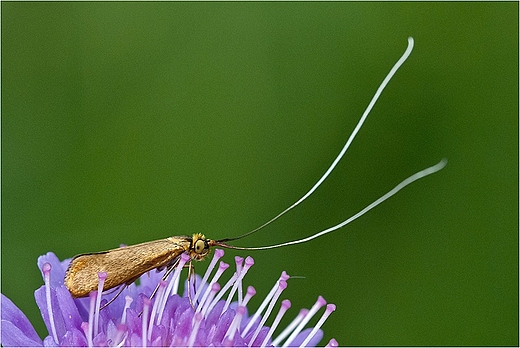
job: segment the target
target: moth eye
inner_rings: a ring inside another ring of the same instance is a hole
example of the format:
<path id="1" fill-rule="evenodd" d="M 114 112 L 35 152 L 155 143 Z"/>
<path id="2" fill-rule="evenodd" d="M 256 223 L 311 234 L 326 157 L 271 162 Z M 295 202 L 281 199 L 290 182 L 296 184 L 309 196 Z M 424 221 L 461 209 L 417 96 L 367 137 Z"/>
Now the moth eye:
<path id="1" fill-rule="evenodd" d="M 195 243 L 194 250 L 195 248 L 195 252 L 199 254 L 203 252 L 205 248 L 205 242 L 202 240 L 197 240 Z"/>

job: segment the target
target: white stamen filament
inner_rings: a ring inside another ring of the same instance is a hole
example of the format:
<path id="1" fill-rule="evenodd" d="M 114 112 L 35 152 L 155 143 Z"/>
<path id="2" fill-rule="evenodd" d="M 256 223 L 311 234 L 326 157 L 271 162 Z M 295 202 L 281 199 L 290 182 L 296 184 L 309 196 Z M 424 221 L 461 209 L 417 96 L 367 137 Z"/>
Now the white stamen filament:
<path id="1" fill-rule="evenodd" d="M 89 314 L 88 331 L 88 335 L 87 340 L 89 343 L 89 347 L 93 347 L 93 328 L 94 324 L 95 308 L 96 302 L 95 300 L 97 296 L 97 291 L 92 291 L 89 295 L 89 301 L 90 299 L 89 306 Z"/>
<path id="2" fill-rule="evenodd" d="M 99 313 L 101 300 L 104 284 L 104 282 L 107 276 L 107 272 L 98 272 L 98 289 L 96 299 L 96 303 L 94 321 L 94 338 L 99 332 Z"/>
<path id="3" fill-rule="evenodd" d="M 248 286 L 246 294 L 241 303 L 239 303 L 239 305 L 246 306 L 249 301 L 256 293 L 256 291 L 254 287 L 252 286 Z"/>
<path id="4" fill-rule="evenodd" d="M 193 303 L 196 303 L 199 297 L 202 290 L 208 279 L 210 274 L 215 266 L 217 262 L 224 254 L 224 250 L 220 249 L 216 249 L 213 257 L 197 289 L 193 298 Z"/>
<path id="5" fill-rule="evenodd" d="M 56 344 L 59 344 L 54 318 L 52 310 L 50 280 L 50 272 L 52 268 L 51 264 L 47 262 L 42 266 L 42 270 L 44 275 L 45 289 L 45 293 L 47 305 L 47 310 L 53 338 Z"/>
<path id="6" fill-rule="evenodd" d="M 224 306 L 223 311 L 224 312 L 226 311 L 230 304 L 234 295 L 238 288 L 241 284 L 241 281 L 244 277 L 248 271 L 254 264 L 254 259 L 249 256 L 245 259 L 245 263 L 242 268 L 241 261 L 240 264 L 241 267 L 239 267 L 237 262 L 237 273 L 239 274 L 232 288 Z M 240 297 L 238 303 L 240 303 L 242 299 Z"/>
<path id="7" fill-rule="evenodd" d="M 194 319 L 194 323 L 193 328 L 188 341 L 188 347 L 193 347 L 193 345 L 195 342 L 196 336 L 199 330 L 203 317 L 201 313 L 195 313 Z"/>
<path id="8" fill-rule="evenodd" d="M 314 327 L 313 329 L 302 343 L 301 342 L 300 348 L 306 347 L 307 345 L 321 327 L 323 324 L 333 311 L 335 311 L 336 307 L 334 304 L 328 304 L 325 311 L 322 316 Z"/>
<path id="9" fill-rule="evenodd" d="M 150 299 L 145 297 L 144 299 L 143 297 L 143 303 L 142 326 L 142 347 L 146 347 L 147 345 L 147 327 L 149 312 L 151 301 Z"/>
<path id="10" fill-rule="evenodd" d="M 161 304 L 164 296 L 166 285 L 167 287 L 167 282 L 163 280 L 161 280 L 159 284 L 159 286 L 158 291 L 156 295 L 155 300 L 152 306 L 152 310 L 148 324 L 148 340 L 152 341 L 151 340 L 151 338 L 154 322 L 156 322 L 158 326 L 160 323 L 160 319 L 158 315 L 156 316 Z M 154 320 L 157 318 L 157 321 Z"/>
<path id="11" fill-rule="evenodd" d="M 284 271 L 283 271 L 280 277 L 263 301 L 255 313 L 250 319 L 248 323 L 243 332 L 243 337 L 247 334 L 261 314 L 264 309 L 268 304 L 270 300 L 274 295 L 278 288 L 278 281 L 282 280 L 287 281 L 289 278 L 288 274 Z"/>
<path id="12" fill-rule="evenodd" d="M 212 304 L 214 298 L 219 291 L 220 290 L 220 286 L 219 283 L 213 283 L 212 286 L 211 291 L 206 302 L 207 303 Z M 204 306 L 202 312 L 202 313 L 205 319 L 213 307 L 208 306 Z"/>
<path id="13" fill-rule="evenodd" d="M 180 274 L 184 266 L 190 259 L 190 258 L 186 253 L 182 253 L 184 254 L 181 254 L 179 262 L 174 272 L 174 274 L 170 283 L 168 286 L 168 292 L 166 293 L 170 293 L 169 290 L 171 286 L 170 284 L 173 284 L 173 287 L 171 291 L 171 295 L 176 295 L 178 292 L 179 282 L 180 278 Z"/>
<path id="14" fill-rule="evenodd" d="M 271 327 L 260 347 L 264 347 L 266 346 L 268 341 L 272 336 L 272 335 L 278 326 L 282 318 L 286 312 L 291 306 L 291 302 L 287 299 L 282 301 L 280 309 L 271 326 Z"/>
<path id="15" fill-rule="evenodd" d="M 126 320 L 127 310 L 130 306 L 133 301 L 133 299 L 132 297 L 127 295 L 126 297 L 125 295 L 125 304 L 122 315 L 121 320 L 121 324 L 126 324 Z"/>
<path id="16" fill-rule="evenodd" d="M 307 309 L 301 309 L 297 317 L 280 333 L 275 340 L 273 340 L 271 344 L 276 347 L 282 341 L 290 334 L 303 319 L 307 314 L 310 311 Z"/>
<path id="17" fill-rule="evenodd" d="M 207 299 L 212 289 L 213 284 L 217 283 L 217 282 L 223 273 L 229 266 L 230 265 L 226 263 L 221 261 L 219 267 L 216 272 L 203 295 L 199 303 L 196 312 L 200 312 L 202 308 L 207 301 Z M 220 250 L 222 249 L 218 249 L 216 250 Z M 207 302 L 210 303 L 212 302 Z"/>
<path id="18" fill-rule="evenodd" d="M 270 302 L 265 313 L 262 318 L 253 335 L 249 343 L 248 347 L 251 347 L 254 343 L 256 339 L 268 318 L 273 309 L 276 302 L 283 291 L 287 286 L 287 282 L 283 280 L 279 280 L 281 281 L 278 281 L 278 288 Z"/>
<path id="19" fill-rule="evenodd" d="M 243 306 L 238 306 L 236 312 L 235 316 L 224 337 L 226 338 L 228 343 L 229 341 L 231 344 L 234 338 L 235 334 L 240 326 L 241 321 L 247 309 Z"/>
<path id="20" fill-rule="evenodd" d="M 318 299 L 309 311 L 296 328 L 282 346 L 282 347 L 286 347 L 289 346 L 296 337 L 302 330 L 304 327 L 310 320 L 318 310 L 326 304 L 326 302 L 322 296 L 319 296 Z"/>
<path id="21" fill-rule="evenodd" d="M 161 321 L 168 296 L 167 287 L 169 283 L 165 280 L 161 280 L 159 284 L 158 290 L 152 310 L 151 318 L 150 322 L 152 323 L 155 321 L 159 325 Z M 149 333 L 150 338 L 152 333 Z M 154 320 L 156 317 L 156 321 Z"/>

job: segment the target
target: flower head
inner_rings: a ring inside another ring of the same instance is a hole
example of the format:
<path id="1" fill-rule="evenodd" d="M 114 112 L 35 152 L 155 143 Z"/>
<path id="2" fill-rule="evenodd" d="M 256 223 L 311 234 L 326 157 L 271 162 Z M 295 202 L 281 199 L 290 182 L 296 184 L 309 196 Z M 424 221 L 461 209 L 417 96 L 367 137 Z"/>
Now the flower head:
<path id="1" fill-rule="evenodd" d="M 219 280 L 230 265 L 219 261 L 225 251 L 217 249 L 204 276 L 188 283 L 183 295 L 178 294 L 180 274 L 186 263 L 190 260 L 188 255 L 182 254 L 178 265 L 167 280 L 162 279 L 164 273 L 150 272 L 140 277 L 139 284 L 131 284 L 106 307 L 102 308 L 116 293 L 103 294 L 97 291 L 92 292 L 88 298 L 74 299 L 62 282 L 70 260 L 60 261 L 52 252 L 38 258 L 38 264 L 42 272 L 45 284 L 35 291 L 35 298 L 49 333 L 42 342 L 26 316 L 2 293 L 2 343 L 3 347 L 18 346 L 152 346 L 156 347 L 171 346 L 316 346 L 323 336 L 320 327 L 336 307 L 332 304 L 328 304 L 321 296 L 309 310 L 303 308 L 290 324 L 278 334 L 274 335 L 282 318 L 291 306 L 291 302 L 287 299 L 280 302 L 277 314 L 274 314 L 279 297 L 287 286 L 288 275 L 283 272 L 261 304 L 251 316 L 248 310 L 248 302 L 256 292 L 252 286 L 248 286 L 245 294 L 242 285 L 243 279 L 255 261 L 250 257 L 245 258 L 235 257 L 235 272 L 227 282 L 221 286 Z M 323 306 L 325 310 L 314 327 L 305 328 L 311 319 Z M 106 273 L 99 272 L 99 289 L 103 289 Z M 264 325 L 271 315 L 275 315 L 270 327 Z M 333 338 L 328 345 L 337 347 L 337 343 Z M 155 289 L 156 293 L 150 298 Z"/>

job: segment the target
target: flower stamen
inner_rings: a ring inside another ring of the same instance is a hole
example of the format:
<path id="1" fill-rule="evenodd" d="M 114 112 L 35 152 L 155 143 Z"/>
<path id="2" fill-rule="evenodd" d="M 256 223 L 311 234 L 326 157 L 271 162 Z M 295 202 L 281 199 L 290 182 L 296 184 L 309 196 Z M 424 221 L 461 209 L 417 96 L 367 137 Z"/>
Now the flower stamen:
<path id="1" fill-rule="evenodd" d="M 87 340 L 89 343 L 89 347 L 93 347 L 93 335 L 94 317 L 96 314 L 95 307 L 96 305 L 97 291 L 92 291 L 89 295 L 89 314 L 88 329 L 88 333 Z"/>
<path id="2" fill-rule="evenodd" d="M 231 302 L 234 295 L 237 291 L 237 289 L 240 289 L 238 293 L 238 299 L 239 297 L 238 303 L 242 302 L 242 289 L 241 282 L 244 277 L 247 273 L 250 268 L 254 265 L 254 260 L 252 257 L 248 256 L 245 260 L 244 266 L 242 268 L 242 262 L 237 260 L 242 258 L 236 257 L 237 263 L 237 272 L 238 276 L 229 294 L 222 312 L 224 312 L 227 310 Z"/>
<path id="3" fill-rule="evenodd" d="M 202 314 L 198 312 L 198 313 L 195 314 L 194 319 L 194 323 L 193 328 L 188 341 L 188 347 L 193 347 L 193 345 L 195 341 L 197 335 L 203 318 Z"/>
<path id="4" fill-rule="evenodd" d="M 81 328 L 83 331 L 87 339 L 88 348 L 89 347 L 93 347 L 93 344 L 91 335 L 89 335 L 90 330 L 90 326 L 88 322 L 82 322 L 81 324 Z"/>
<path id="5" fill-rule="evenodd" d="M 236 272 L 233 275 L 217 294 L 211 303 L 208 307 L 208 312 L 213 308 L 224 295 L 230 287 L 231 287 L 238 276 Z M 222 314 L 222 310 L 220 314 Z"/>
<path id="6" fill-rule="evenodd" d="M 207 299 L 206 303 L 208 303 L 212 304 L 214 299 L 216 295 L 220 290 L 220 284 L 218 283 L 213 283 L 212 286 L 211 291 Z M 213 307 L 207 306 L 206 306 L 202 308 L 202 313 L 204 317 L 205 319 Z"/>
<path id="7" fill-rule="evenodd" d="M 324 313 L 318 322 L 310 333 L 300 346 L 301 347 L 305 347 L 315 335 L 317 332 L 321 327 L 330 314 L 334 311 L 335 311 L 336 307 L 334 304 L 328 304 Z"/>
<path id="8" fill-rule="evenodd" d="M 96 313 L 94 317 L 94 337 L 98 335 L 99 329 L 99 315 L 101 299 L 105 280 L 107 277 L 107 273 L 105 272 L 98 272 L 98 289 L 96 299 L 95 313 Z"/>
<path id="9" fill-rule="evenodd" d="M 244 300 L 240 303 L 239 304 L 243 306 L 246 306 L 249 301 L 256 293 L 256 291 L 254 287 L 252 286 L 248 286 L 246 295 L 245 296 L 243 299 Z"/>
<path id="10" fill-rule="evenodd" d="M 302 309 L 301 309 L 298 315 L 293 320 L 277 337 L 271 344 L 276 347 L 282 341 L 290 334 L 303 319 L 306 316 L 309 311 L 309 310 L 304 308 Z"/>
<path id="11" fill-rule="evenodd" d="M 238 306 L 236 312 L 235 316 L 225 335 L 224 346 L 228 346 L 233 344 L 234 337 L 236 332 L 238 332 L 239 327 L 244 314 L 246 313 L 246 307 L 242 306 Z"/>
<path id="12" fill-rule="evenodd" d="M 52 267 L 50 263 L 46 262 L 42 267 L 42 271 L 44 275 L 45 289 L 47 308 L 51 329 L 54 341 L 59 345 L 55 323 L 54 317 L 52 309 L 51 298 L 50 275 Z"/>
<path id="13" fill-rule="evenodd" d="M 332 338 L 325 347 L 327 347 L 334 348 L 339 346 L 339 343 L 333 338 Z"/>
<path id="14" fill-rule="evenodd" d="M 169 290 L 171 289 L 171 295 L 176 295 L 178 294 L 178 290 L 180 278 L 180 274 L 184 266 L 190 259 L 190 258 L 186 253 L 182 253 L 180 257 L 179 261 L 169 285 L 168 284 L 168 289 L 167 294 L 170 294 Z"/>
<path id="15" fill-rule="evenodd" d="M 207 302 L 208 301 L 208 297 L 213 288 L 213 284 L 215 284 L 219 279 L 223 273 L 229 266 L 230 265 L 224 262 L 220 262 L 219 268 L 218 268 L 213 277 L 199 303 L 197 309 L 197 311 L 201 311 L 202 305 L 203 307 L 206 302 L 210 303 L 212 302 Z M 194 302 L 196 301 L 194 298 Z"/>
<path id="16" fill-rule="evenodd" d="M 142 347 L 146 347 L 147 345 L 147 325 L 148 321 L 149 309 L 151 304 L 151 300 L 147 297 L 143 297 L 143 304 L 142 325 Z"/>
<path id="17" fill-rule="evenodd" d="M 126 324 L 127 309 L 128 309 L 133 301 L 133 299 L 132 297 L 127 295 L 126 297 L 125 295 L 125 306 L 124 306 L 122 315 L 121 320 L 121 324 Z"/>
<path id="18" fill-rule="evenodd" d="M 244 337 L 249 331 L 260 316 L 262 312 L 267 305 L 270 300 L 274 295 L 278 288 L 278 282 L 276 282 L 273 287 L 259 307 L 255 313 L 250 319 L 247 326 L 246 327 L 243 332 Z M 283 271 L 279 279 L 277 280 L 282 280 L 286 281 L 290 278 L 288 274 L 284 271 Z"/>
<path id="19" fill-rule="evenodd" d="M 268 341 L 269 340 L 276 329 L 285 313 L 291 306 L 291 302 L 287 299 L 286 299 L 282 301 L 280 309 L 271 326 L 271 327 L 260 347 L 265 347 Z"/>
<path id="20" fill-rule="evenodd" d="M 326 303 L 325 299 L 321 296 L 319 296 L 318 299 L 312 307 L 293 332 L 289 337 L 284 343 L 281 347 L 285 347 L 289 346 L 296 337 L 319 309 L 325 305 Z"/>
<path id="21" fill-rule="evenodd" d="M 193 303 L 196 303 L 204 286 L 206 283 L 217 262 L 224 254 L 224 250 L 220 249 L 216 249 L 214 253 L 214 255 L 199 285 L 193 298 Z"/>
<path id="22" fill-rule="evenodd" d="M 248 346 L 250 347 L 254 344 L 255 340 L 263 327 L 276 303 L 276 302 L 283 291 L 284 290 L 285 290 L 287 286 L 287 282 L 283 280 L 279 280 L 281 281 L 278 281 L 278 287 L 273 297 L 270 302 L 268 307 L 260 322 L 255 331 L 250 341 Z"/>
<path id="23" fill-rule="evenodd" d="M 167 298 L 165 295 L 165 290 L 168 283 L 162 279 L 159 283 L 159 286 L 156 298 L 153 306 L 151 315 L 149 325 L 148 339 L 151 340 L 151 332 L 154 321 L 159 324 L 163 314 L 164 306 L 166 302 Z"/>

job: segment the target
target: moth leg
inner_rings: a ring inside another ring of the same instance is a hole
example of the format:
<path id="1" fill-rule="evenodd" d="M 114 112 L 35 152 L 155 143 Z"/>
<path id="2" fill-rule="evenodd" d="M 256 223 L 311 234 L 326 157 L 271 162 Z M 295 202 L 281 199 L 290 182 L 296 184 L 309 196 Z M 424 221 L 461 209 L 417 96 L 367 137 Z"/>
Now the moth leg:
<path id="1" fill-rule="evenodd" d="M 179 262 L 179 260 L 178 258 L 175 262 L 168 266 L 164 275 L 162 278 L 163 281 L 167 281 L 166 280 L 171 273 L 175 268 Z M 150 297 L 150 299 L 151 301 L 157 292 L 160 286 L 160 282 L 155 288 Z"/>
<path id="2" fill-rule="evenodd" d="M 114 297 L 113 297 L 106 303 L 102 306 L 101 305 L 100 310 L 104 309 L 106 307 L 110 304 L 121 294 L 124 289 L 126 289 L 129 284 L 128 283 L 126 284 L 121 285 L 118 291 Z M 130 284 L 134 282 L 137 278 L 130 282 Z"/>
<path id="3" fill-rule="evenodd" d="M 190 260 L 188 267 L 189 268 L 188 275 L 188 287 L 187 291 L 190 304 L 191 305 L 194 310 L 195 308 L 195 306 L 192 300 L 192 288 L 194 287 L 195 287 L 196 278 L 195 276 L 195 272 L 192 260 Z M 192 276 L 193 278 L 193 287 L 192 286 Z"/>

